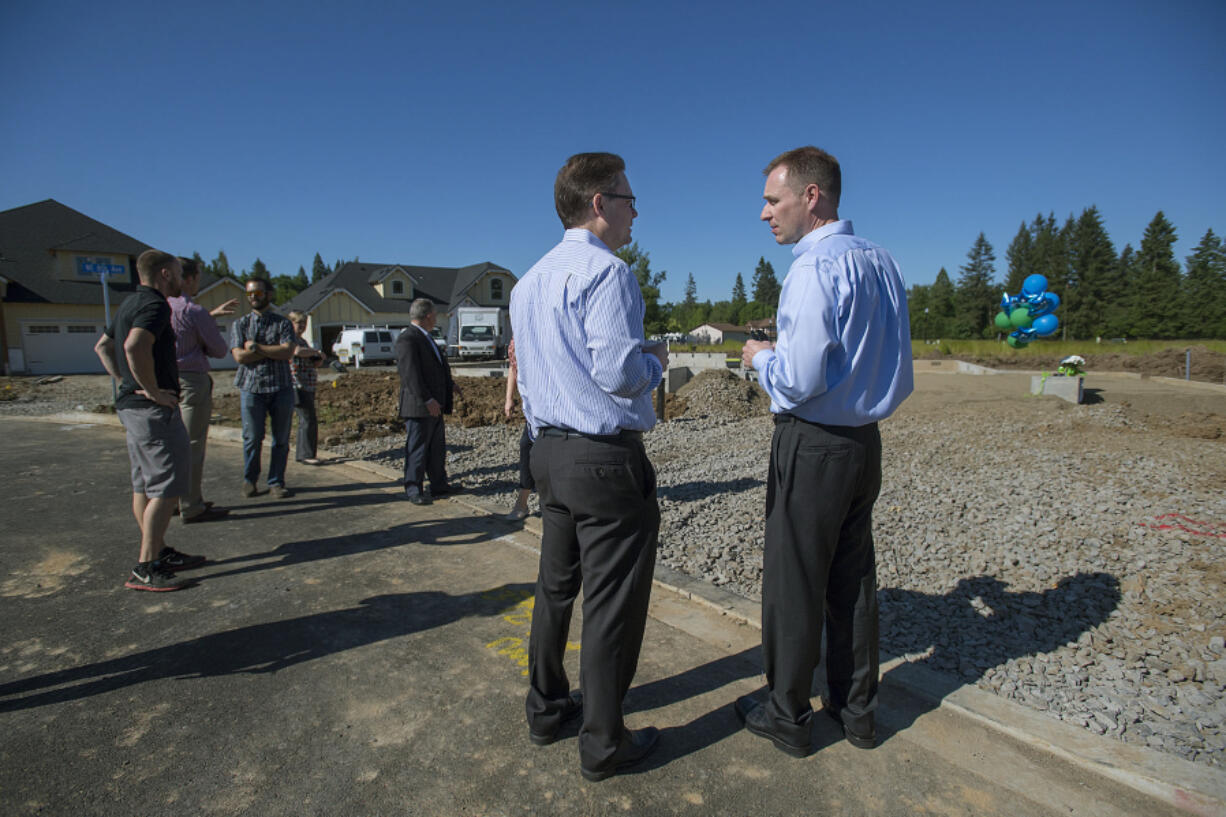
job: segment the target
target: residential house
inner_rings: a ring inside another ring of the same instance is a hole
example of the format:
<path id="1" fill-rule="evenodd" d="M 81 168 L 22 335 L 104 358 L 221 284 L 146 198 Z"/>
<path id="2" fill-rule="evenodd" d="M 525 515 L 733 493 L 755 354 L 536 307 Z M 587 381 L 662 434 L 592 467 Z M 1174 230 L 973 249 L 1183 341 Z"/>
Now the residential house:
<path id="1" fill-rule="evenodd" d="M 68 373 L 102 373 L 104 369 L 94 353 L 94 346 L 104 327 L 106 318 L 137 286 L 136 258 L 151 246 L 52 199 L 0 212 L 0 364 L 7 373 L 47 374 Z M 243 293 L 240 284 L 203 275 L 198 300 L 209 309 Z"/>
<path id="2" fill-rule="evenodd" d="M 726 323 L 708 323 L 691 330 L 688 334 L 698 343 L 716 345 L 726 342 L 734 341 L 740 343 L 749 339 L 748 330 L 743 326 Z"/>
<path id="3" fill-rule="evenodd" d="M 505 310 L 509 304 L 510 291 L 517 279 L 509 270 L 489 262 L 456 268 L 371 263 L 354 261 L 324 277 L 277 309 L 283 313 L 298 309 L 308 316 L 306 335 L 313 345 L 329 353 L 336 338 L 344 326 L 387 326 L 395 331 L 410 325 L 409 310 L 412 300 L 425 296 L 435 303 L 438 315 L 437 325 L 452 346 L 456 343 L 454 315 L 456 309 L 466 306 L 500 307 Z"/>

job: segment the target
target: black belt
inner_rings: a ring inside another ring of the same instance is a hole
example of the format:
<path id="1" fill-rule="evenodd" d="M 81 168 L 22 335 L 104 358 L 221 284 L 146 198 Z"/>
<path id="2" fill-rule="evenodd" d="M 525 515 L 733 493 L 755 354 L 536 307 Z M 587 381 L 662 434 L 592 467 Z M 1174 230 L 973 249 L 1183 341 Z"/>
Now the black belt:
<path id="1" fill-rule="evenodd" d="M 549 426 L 545 426 L 537 430 L 537 437 L 556 437 L 566 439 L 581 438 L 604 443 L 618 443 L 636 440 L 641 440 L 643 432 L 635 430 L 619 430 L 616 434 L 602 435 L 588 434 L 572 430 Z"/>
<path id="2" fill-rule="evenodd" d="M 877 427 L 877 422 L 873 421 L 859 426 L 840 426 L 807 420 L 792 414 L 784 412 L 774 415 L 774 422 L 776 425 L 795 422 L 830 430 L 836 433 L 840 430 L 853 429 L 868 429 Z"/>

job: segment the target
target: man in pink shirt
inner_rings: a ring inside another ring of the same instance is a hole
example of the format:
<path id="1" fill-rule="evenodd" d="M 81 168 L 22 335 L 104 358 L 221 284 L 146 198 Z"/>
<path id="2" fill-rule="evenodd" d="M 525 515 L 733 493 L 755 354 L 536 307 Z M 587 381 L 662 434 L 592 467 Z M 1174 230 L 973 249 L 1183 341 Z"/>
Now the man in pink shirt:
<path id="1" fill-rule="evenodd" d="M 199 288 L 199 264 L 192 259 L 180 258 L 183 284 L 181 296 L 169 298 L 172 324 L 175 333 L 180 384 L 180 409 L 189 437 L 191 453 L 190 486 L 188 494 L 180 500 L 179 513 L 184 524 L 209 521 L 222 518 L 228 514 L 228 510 L 216 507 L 202 498 L 202 478 L 209 423 L 211 417 L 213 384 L 208 357 L 223 358 L 229 353 L 229 348 L 216 323 L 215 317 L 233 314 L 237 307 L 237 299 L 231 299 L 210 312 L 192 301 Z"/>

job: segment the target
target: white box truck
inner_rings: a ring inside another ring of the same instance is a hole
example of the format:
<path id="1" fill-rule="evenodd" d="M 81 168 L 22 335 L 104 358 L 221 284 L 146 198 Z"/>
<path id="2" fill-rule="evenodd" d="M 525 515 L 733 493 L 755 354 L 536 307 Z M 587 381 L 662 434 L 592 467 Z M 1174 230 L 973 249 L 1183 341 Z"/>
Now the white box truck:
<path id="1" fill-rule="evenodd" d="M 459 358 L 479 359 L 503 358 L 509 339 L 509 334 L 506 329 L 507 321 L 505 310 L 495 307 L 462 307 L 456 310 L 458 349 Z"/>

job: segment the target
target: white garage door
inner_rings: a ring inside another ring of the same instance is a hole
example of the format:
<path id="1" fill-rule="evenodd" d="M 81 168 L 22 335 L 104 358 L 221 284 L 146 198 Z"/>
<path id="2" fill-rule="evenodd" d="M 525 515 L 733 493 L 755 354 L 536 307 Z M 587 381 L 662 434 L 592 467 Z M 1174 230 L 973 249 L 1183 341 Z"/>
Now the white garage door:
<path id="1" fill-rule="evenodd" d="M 100 322 L 31 322 L 23 323 L 22 333 L 23 347 L 28 372 L 35 374 L 104 373 L 104 368 L 94 352 L 94 346 L 103 329 Z"/>

